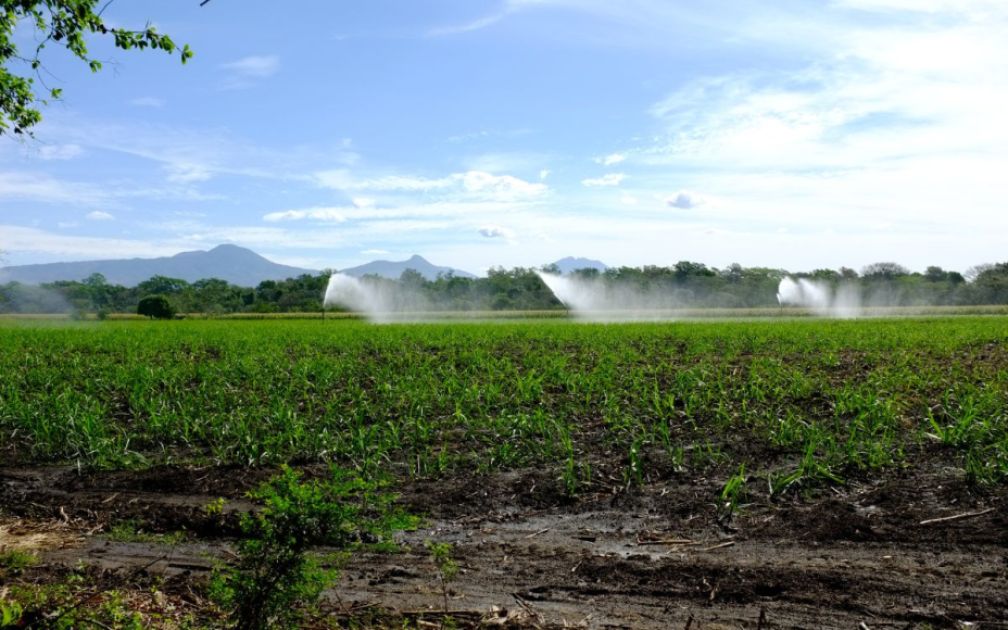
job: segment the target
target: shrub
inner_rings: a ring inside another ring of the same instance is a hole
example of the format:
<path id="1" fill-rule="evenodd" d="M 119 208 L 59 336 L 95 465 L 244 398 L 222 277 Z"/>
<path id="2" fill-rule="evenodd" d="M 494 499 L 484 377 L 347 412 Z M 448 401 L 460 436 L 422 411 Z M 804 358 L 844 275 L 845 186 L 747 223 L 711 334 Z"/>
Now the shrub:
<path id="1" fill-rule="evenodd" d="M 173 318 L 175 314 L 175 309 L 164 295 L 155 295 L 142 298 L 138 304 L 137 313 L 154 319 L 169 319 Z"/>
<path id="2" fill-rule="evenodd" d="M 351 548 L 364 538 L 378 540 L 396 530 L 415 525 L 415 520 L 391 509 L 392 495 L 374 493 L 377 484 L 341 470 L 334 470 L 331 480 L 302 482 L 298 473 L 284 466 L 282 472 L 250 495 L 262 504 L 262 508 L 243 517 L 242 530 L 247 537 L 238 543 L 238 561 L 237 566 L 217 571 L 211 585 L 211 595 L 230 611 L 235 627 L 242 630 L 278 627 L 297 627 L 304 616 L 304 609 L 314 607 L 321 593 L 335 578 L 335 571 L 323 569 L 307 552 L 311 547 L 325 544 L 340 549 Z"/>

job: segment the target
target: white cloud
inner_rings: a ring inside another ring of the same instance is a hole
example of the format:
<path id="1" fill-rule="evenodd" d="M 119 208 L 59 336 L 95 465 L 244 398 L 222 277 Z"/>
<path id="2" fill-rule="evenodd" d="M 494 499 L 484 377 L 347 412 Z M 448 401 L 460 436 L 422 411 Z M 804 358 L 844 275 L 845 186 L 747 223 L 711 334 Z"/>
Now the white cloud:
<path id="1" fill-rule="evenodd" d="M 446 196 L 477 197 L 504 201 L 525 198 L 533 198 L 544 194 L 548 189 L 545 184 L 526 181 L 510 175 L 496 175 L 483 171 L 472 170 L 453 174 L 439 178 L 430 178 L 419 176 L 389 175 L 360 179 L 354 178 L 348 170 L 320 171 L 314 174 L 315 181 L 323 187 L 346 191 L 362 191 L 400 193 L 438 192 Z"/>
<path id="2" fill-rule="evenodd" d="M 114 219 L 113 215 L 107 212 L 95 210 L 85 215 L 85 218 L 91 221 L 110 221 Z"/>
<path id="3" fill-rule="evenodd" d="M 378 192 L 424 192 L 432 190 L 443 189 L 452 186 L 452 178 L 429 178 L 413 176 L 388 175 L 364 179 L 355 179 L 350 172 L 344 169 L 319 171 L 314 174 L 314 179 L 320 186 L 337 190 L 364 190 Z"/>
<path id="4" fill-rule="evenodd" d="M 66 181 L 44 174 L 20 172 L 0 172 L 0 200 L 22 200 L 45 203 L 83 205 L 97 205 L 107 203 L 112 197 L 109 190 L 91 183 Z"/>
<path id="5" fill-rule="evenodd" d="M 366 206 L 341 206 L 333 207 L 323 206 L 276 211 L 263 215 L 263 220 L 272 223 L 302 221 L 333 222 L 337 223 L 352 222 L 360 226 L 372 225 L 381 221 L 423 220 L 428 221 L 449 220 L 453 222 L 500 217 L 517 212 L 529 205 L 521 202 L 474 198 L 458 201 L 434 200 L 404 201 L 400 205 Z M 346 227 L 343 233 L 349 233 Z"/>
<path id="6" fill-rule="evenodd" d="M 129 257 L 149 257 L 175 254 L 185 248 L 178 244 L 139 240 L 74 236 L 58 234 L 34 228 L 12 225 L 0 225 L 0 243 L 3 249 L 14 254 L 21 253 L 43 254 L 64 259 L 101 259 Z"/>
<path id="7" fill-rule="evenodd" d="M 532 151 L 500 151 L 496 152 L 487 152 L 465 158 L 463 162 L 466 171 L 483 171 L 493 173 L 520 172 L 535 172 L 543 167 L 541 166 L 553 159 L 553 155 Z"/>
<path id="8" fill-rule="evenodd" d="M 247 78 L 267 78 L 277 73 L 280 68 L 280 62 L 278 57 L 273 55 L 266 55 L 264 56 L 248 56 L 235 61 L 223 64 L 220 67 L 240 77 Z"/>
<path id="9" fill-rule="evenodd" d="M 602 157 L 595 158 L 595 162 L 604 166 L 611 166 L 626 161 L 626 155 L 619 153 L 613 153 Z"/>
<path id="10" fill-rule="evenodd" d="M 548 178 L 551 173 L 552 172 L 548 169 L 542 169 L 539 173 L 539 177 L 540 181 L 544 181 Z"/>
<path id="11" fill-rule="evenodd" d="M 278 57 L 273 55 L 265 55 L 261 56 L 249 56 L 218 66 L 229 74 L 220 88 L 227 90 L 250 88 L 260 81 L 276 74 L 280 68 L 280 62 Z"/>
<path id="12" fill-rule="evenodd" d="M 212 169 L 204 164 L 192 163 L 179 162 L 170 163 L 165 166 L 167 173 L 167 181 L 174 183 L 190 183 L 206 181 L 210 180 L 213 176 Z"/>
<path id="13" fill-rule="evenodd" d="M 486 238 L 497 239 L 511 239 L 515 236 L 512 230 L 496 225 L 486 225 L 478 229 L 479 234 Z"/>
<path id="14" fill-rule="evenodd" d="M 693 193 L 685 191 L 680 191 L 667 198 L 665 203 L 670 207 L 680 209 L 693 209 L 702 204 L 703 202 L 702 198 Z"/>
<path id="15" fill-rule="evenodd" d="M 528 182 L 519 178 L 508 175 L 494 175 L 481 171 L 469 171 L 465 173 L 452 175 L 455 180 L 461 179 L 463 187 L 467 192 L 488 195 L 499 198 L 536 197 L 546 192 L 547 188 L 545 184 Z"/>
<path id="16" fill-rule="evenodd" d="M 733 229 L 780 231 L 821 244 L 821 254 L 811 246 L 802 248 L 811 264 L 822 265 L 831 246 L 826 229 L 879 243 L 878 225 L 888 224 L 894 257 L 912 233 L 923 243 L 933 242 L 937 234 L 955 234 L 964 239 L 954 254 L 959 262 L 991 255 L 969 252 L 971 240 L 993 229 L 1005 229 L 1003 200 L 1008 194 L 1008 182 L 995 173 L 1008 171 L 1008 127 L 1002 122 L 1008 105 L 1008 4 L 987 2 L 902 2 L 898 0 L 850 0 L 833 2 L 838 23 L 831 29 L 819 15 L 806 15 L 807 26 L 795 32 L 829 32 L 830 50 L 811 55 L 807 66 L 696 78 L 654 105 L 651 112 L 665 133 L 658 141 L 634 149 L 635 158 L 651 175 L 635 174 L 635 182 L 645 181 L 652 192 L 674 187 L 684 171 L 705 194 L 703 198 L 684 190 L 666 199 L 666 205 L 687 210 L 705 202 L 703 217 Z M 854 265 L 878 255 L 855 247 L 847 252 Z M 875 11 L 885 16 L 858 14 L 855 21 L 843 22 L 840 11 Z M 902 253 L 909 259 L 922 259 L 916 248 Z"/>
<path id="17" fill-rule="evenodd" d="M 582 185 L 586 187 L 615 187 L 620 185 L 626 176 L 622 173 L 609 173 L 597 178 L 588 178 L 581 181 Z"/>
<path id="18" fill-rule="evenodd" d="M 145 187 L 122 181 L 117 181 L 104 185 L 91 182 L 80 182 L 61 179 L 44 174 L 28 172 L 0 172 L 0 201 L 7 200 L 29 201 L 38 203 L 83 206 L 101 206 L 111 209 L 118 209 L 133 199 L 170 199 L 190 201 L 205 201 L 222 199 L 219 195 L 205 194 L 180 186 L 163 187 Z"/>
<path id="19" fill-rule="evenodd" d="M 76 144 L 64 144 L 60 145 L 44 145 L 39 148 L 39 157 L 44 160 L 69 160 L 80 156 L 83 152 L 83 148 Z"/>
<path id="20" fill-rule="evenodd" d="M 309 219 L 324 222 L 335 222 L 339 223 L 347 220 L 343 208 L 313 208 L 302 210 L 291 210 L 274 212 L 264 215 L 263 219 L 268 222 L 274 222 L 291 221 Z"/>

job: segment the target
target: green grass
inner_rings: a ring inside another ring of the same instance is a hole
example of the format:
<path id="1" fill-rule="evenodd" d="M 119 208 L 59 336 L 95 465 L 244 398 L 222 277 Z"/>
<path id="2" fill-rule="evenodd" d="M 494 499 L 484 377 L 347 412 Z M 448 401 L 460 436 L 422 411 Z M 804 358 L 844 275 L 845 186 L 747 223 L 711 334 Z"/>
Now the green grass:
<path id="1" fill-rule="evenodd" d="M 114 542 L 159 544 L 169 546 L 177 545 L 186 541 L 188 537 L 187 532 L 177 531 L 166 533 L 152 533 L 144 530 L 141 524 L 134 520 L 127 520 L 118 523 L 109 529 L 104 538 Z"/>
<path id="2" fill-rule="evenodd" d="M 28 552 L 14 549 L 15 550 L 6 550 L 0 551 L 0 575 L 6 572 L 19 572 L 38 563 L 38 559 L 36 555 Z"/>
<path id="3" fill-rule="evenodd" d="M 556 466 L 558 484 L 572 494 L 590 485 L 599 463 L 618 465 L 628 485 L 686 470 L 714 467 L 729 476 L 743 464 L 749 476 L 764 476 L 778 492 L 914 464 L 920 458 L 938 458 L 960 468 L 975 483 L 1001 483 L 1008 474 L 1008 318 L 990 316 L 849 321 L 805 320 L 724 321 L 601 325 L 561 321 L 481 322 L 374 326 L 358 321 L 215 321 L 60 323 L 0 321 L 0 457 L 16 463 L 72 462 L 109 468 L 188 462 L 258 465 L 331 461 L 369 473 L 381 470 L 399 475 L 434 476 L 452 472 L 483 472 L 534 465 Z"/>

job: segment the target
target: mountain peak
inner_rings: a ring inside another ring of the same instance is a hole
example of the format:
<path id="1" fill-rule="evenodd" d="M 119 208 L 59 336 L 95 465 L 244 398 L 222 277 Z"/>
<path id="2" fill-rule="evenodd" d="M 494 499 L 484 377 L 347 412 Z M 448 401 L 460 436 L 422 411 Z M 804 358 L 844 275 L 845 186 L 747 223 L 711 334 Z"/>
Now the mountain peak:
<path id="1" fill-rule="evenodd" d="M 238 286 L 251 287 L 257 285 L 264 280 L 281 280 L 315 272 L 311 270 L 277 264 L 248 249 L 232 244 L 221 244 L 207 251 L 201 250 L 182 252 L 170 257 L 70 262 L 18 266 L 2 268 L 5 281 L 16 281 L 27 284 L 39 284 L 65 280 L 81 280 L 95 273 L 101 273 L 109 283 L 127 286 L 133 286 L 156 275 L 178 278 L 190 282 L 211 278 L 220 278 Z"/>
<path id="2" fill-rule="evenodd" d="M 474 278 L 474 275 L 464 271 L 445 266 L 436 266 L 418 254 L 414 254 L 408 260 L 400 261 L 376 260 L 353 268 L 343 269 L 341 273 L 352 276 L 359 277 L 367 275 L 375 275 L 391 279 L 398 279 L 404 271 L 411 269 L 419 273 L 427 280 L 434 280 L 440 275 L 450 274 L 459 277 Z"/>
<path id="3" fill-rule="evenodd" d="M 551 263 L 559 269 L 562 274 L 567 274 L 580 269 L 596 269 L 599 271 L 605 271 L 609 267 L 604 263 L 597 260 L 580 257 L 573 257 L 569 256 Z"/>

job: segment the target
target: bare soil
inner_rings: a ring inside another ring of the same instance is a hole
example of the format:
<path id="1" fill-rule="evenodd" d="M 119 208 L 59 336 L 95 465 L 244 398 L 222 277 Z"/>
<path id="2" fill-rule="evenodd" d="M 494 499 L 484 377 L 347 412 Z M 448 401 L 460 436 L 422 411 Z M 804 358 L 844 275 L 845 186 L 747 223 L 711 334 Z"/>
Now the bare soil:
<path id="1" fill-rule="evenodd" d="M 325 612 L 347 621 L 432 624 L 445 612 L 442 587 L 423 541 L 451 542 L 461 572 L 448 586 L 448 611 L 463 626 L 634 628 L 859 628 L 962 627 L 1008 628 L 1008 494 L 1003 488 L 981 491 L 967 486 L 960 471 L 934 463 L 832 488 L 811 489 L 772 499 L 753 480 L 747 502 L 731 516 L 716 502 L 723 479 L 671 474 L 665 479 L 630 488 L 614 475 L 572 499 L 564 495 L 555 472 L 532 470 L 407 483 L 399 489 L 401 504 L 427 517 L 422 530 L 400 534 L 400 553 L 357 553 L 343 569 L 340 583 L 326 598 Z M 20 578 L 45 582 L 83 561 L 109 587 L 142 589 L 153 577 L 178 606 L 200 606 L 200 589 L 215 561 L 229 558 L 229 539 L 238 533 L 238 513 L 251 508 L 243 493 L 271 475 L 269 470 L 169 467 L 140 472 L 83 473 L 71 468 L 0 468 L 0 548 L 35 548 L 44 562 Z M 188 532 L 183 543 L 112 542 L 105 533 L 113 524 L 131 519 L 147 532 Z M 209 514 L 203 507 L 220 496 L 227 500 L 223 515 Z"/>

